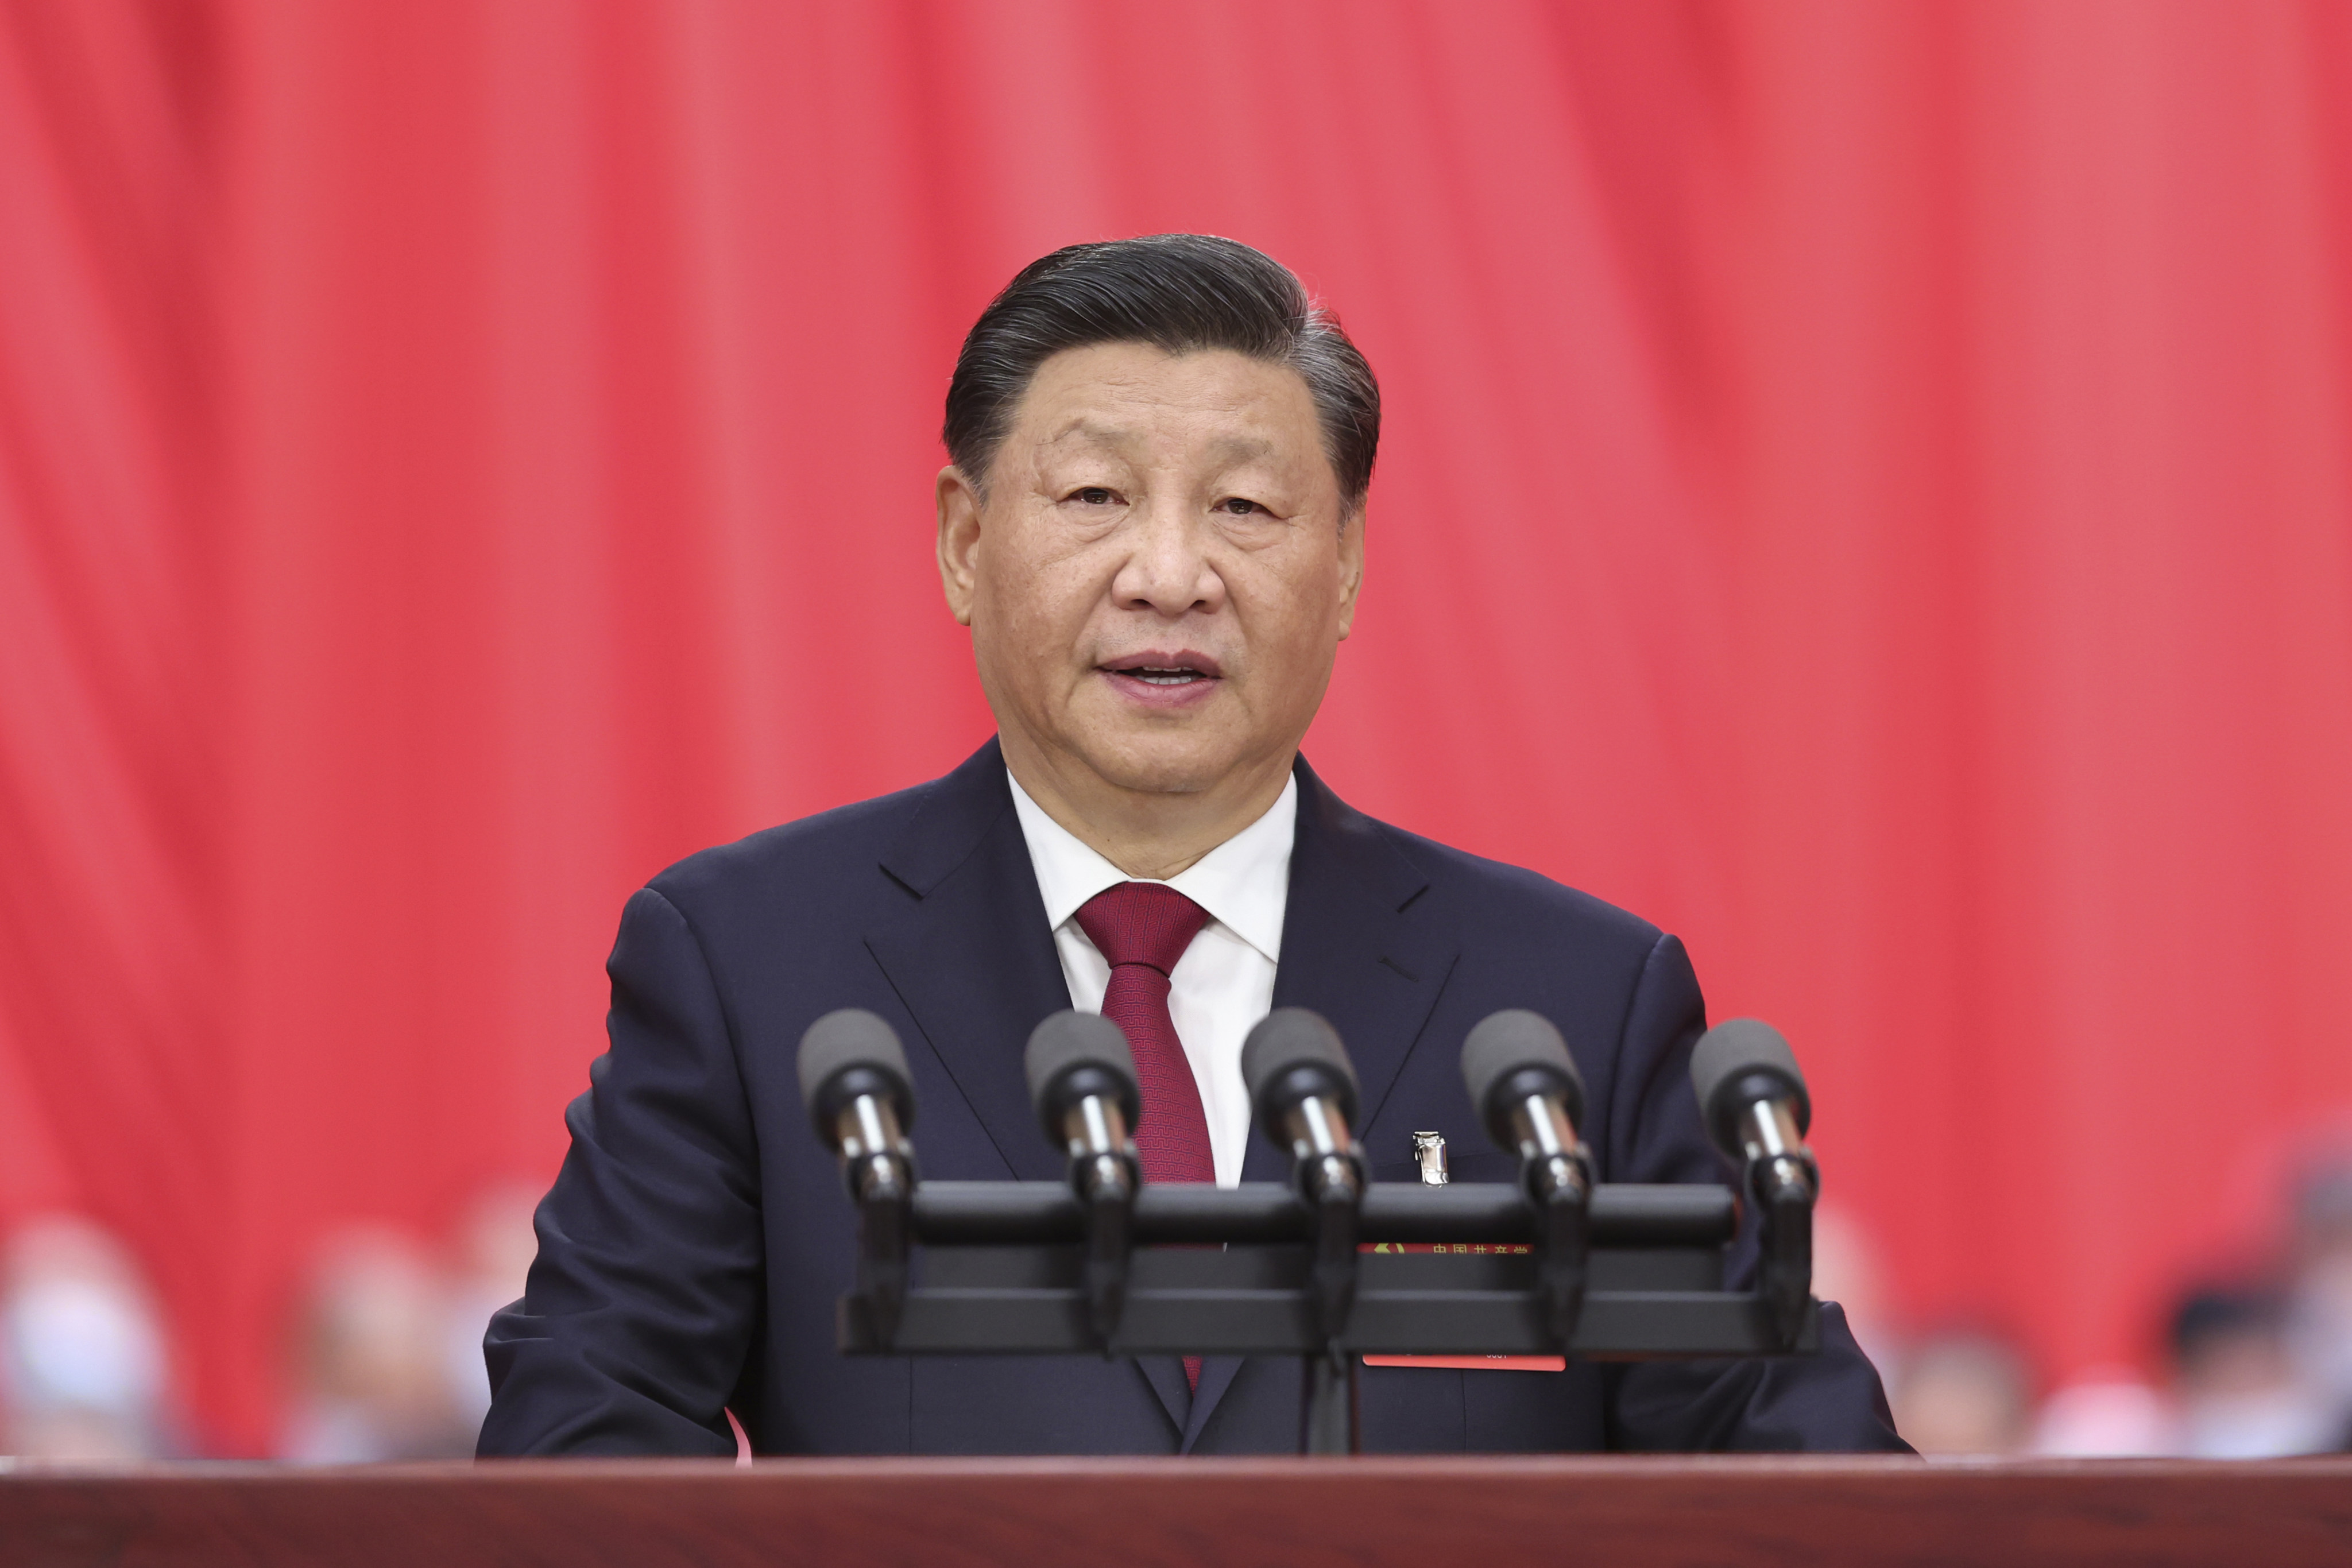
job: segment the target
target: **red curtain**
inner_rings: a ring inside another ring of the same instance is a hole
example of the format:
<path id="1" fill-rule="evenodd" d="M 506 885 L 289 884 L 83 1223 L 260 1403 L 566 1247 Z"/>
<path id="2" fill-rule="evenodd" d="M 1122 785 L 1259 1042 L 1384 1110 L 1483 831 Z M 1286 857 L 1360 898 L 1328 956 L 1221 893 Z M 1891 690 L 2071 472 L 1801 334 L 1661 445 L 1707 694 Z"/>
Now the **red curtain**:
<path id="1" fill-rule="evenodd" d="M 267 1444 L 289 1289 L 321 1228 L 353 1215 L 435 1227 L 492 1176 L 549 1177 L 601 1026 L 601 960 L 626 891 L 695 848 L 946 769 L 990 725 L 928 559 L 939 403 L 960 331 L 1020 263 L 1066 241 L 1178 228 L 1235 235 L 1284 257 L 1336 305 L 1381 371 L 1389 401 L 1364 610 L 1309 755 L 1363 809 L 1591 889 L 1685 934 L 1717 1011 L 1775 1018 L 1810 1064 L 1831 1191 L 1880 1232 L 1907 1310 L 1991 1312 L 2028 1332 L 2048 1374 L 2143 1352 L 2155 1300 L 2226 1205 L 2202 1180 L 2352 1092 L 2352 20 L 2339 5 L 2171 0 L 1425 6 L 1348 3 L 674 5 L 18 2 L 0 10 L 0 1214 L 72 1205 L 121 1228 L 161 1281 L 206 1442 L 234 1451 Z"/>

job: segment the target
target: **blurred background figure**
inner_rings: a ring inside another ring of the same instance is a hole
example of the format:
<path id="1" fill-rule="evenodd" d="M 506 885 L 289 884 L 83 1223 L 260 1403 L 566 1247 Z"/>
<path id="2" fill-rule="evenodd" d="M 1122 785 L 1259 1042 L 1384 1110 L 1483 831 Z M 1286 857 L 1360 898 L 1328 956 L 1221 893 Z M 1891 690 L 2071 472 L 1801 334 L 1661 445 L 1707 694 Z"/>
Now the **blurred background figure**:
<path id="1" fill-rule="evenodd" d="M 474 1434 L 453 1391 L 446 1351 L 451 1292 L 423 1248 L 403 1233 L 378 1227 L 354 1227 L 332 1236 L 319 1250 L 297 1318 L 295 1392 L 279 1456 L 298 1463 L 337 1464 L 468 1457 Z"/>
<path id="2" fill-rule="evenodd" d="M 1887 1292 L 1882 1250 L 1867 1222 L 1848 1207 L 1825 1200 L 1816 1211 L 1813 1234 L 1813 1291 L 1822 1301 L 1840 1303 L 1857 1343 L 1885 1375 L 1900 1348 L 1898 1327 Z"/>
<path id="3" fill-rule="evenodd" d="M 2023 1450 L 2033 1427 L 2032 1378 L 2024 1354 L 2009 1337 L 1989 1329 L 1953 1329 L 1926 1335 L 1912 1343 L 1889 1376 L 1889 1395 L 1899 1432 L 1923 1454 L 1948 1456 L 2001 1456 Z"/>
<path id="4" fill-rule="evenodd" d="M 20 1457 L 68 1461 L 121 1461 L 162 1457 L 171 1451 L 164 1410 L 169 1380 L 165 1340 L 144 1274 L 117 1238 L 86 1218 L 60 1216 L 34 1220 L 14 1233 L 0 1264 L 0 1365 L 5 1365 L 8 1452 Z"/>
<path id="5" fill-rule="evenodd" d="M 2298 1376 L 2328 1413 L 2336 1448 L 2352 1449 L 2352 1153 L 2339 1151 L 2306 1169 L 2294 1197 L 2286 1333 L 2288 1349 Z"/>
<path id="6" fill-rule="evenodd" d="M 2207 1458 L 2255 1458 L 2328 1451 L 2336 1447 L 2342 1432 L 2323 1389 L 2300 1376 L 2287 1343 L 2285 1301 L 2265 1288 L 2206 1288 L 2187 1292 L 2173 1312 L 2169 1339 L 2182 1454 Z"/>
<path id="7" fill-rule="evenodd" d="M 488 1408 L 490 1394 L 481 1343 L 491 1314 L 522 1296 L 528 1270 L 537 1250 L 532 1218 L 540 1194 L 536 1188 L 511 1183 L 490 1187 L 477 1198 L 461 1222 L 454 1250 L 457 1260 L 445 1316 L 444 1372 L 457 1417 L 468 1433 L 468 1447 Z"/>
<path id="8" fill-rule="evenodd" d="M 1961 1326 L 1920 1333 L 1909 1327 L 1895 1305 L 1878 1239 L 1862 1216 L 1842 1206 L 1825 1202 L 1815 1216 L 1813 1282 L 1818 1297 L 1843 1305 L 1854 1335 L 1881 1372 L 1899 1432 L 1925 1455 L 1993 1456 L 2020 1452 L 2026 1447 L 2034 1426 L 2033 1379 L 2026 1354 L 2011 1336 L 1988 1328 Z"/>
<path id="9" fill-rule="evenodd" d="M 2098 1367 L 2083 1374 L 2052 1394 L 2037 1415 L 2031 1448 L 2037 1455 L 2065 1458 L 2164 1456 L 2179 1452 L 2180 1441 L 2172 1408 L 2162 1393 L 2135 1371 L 2122 1367 Z"/>

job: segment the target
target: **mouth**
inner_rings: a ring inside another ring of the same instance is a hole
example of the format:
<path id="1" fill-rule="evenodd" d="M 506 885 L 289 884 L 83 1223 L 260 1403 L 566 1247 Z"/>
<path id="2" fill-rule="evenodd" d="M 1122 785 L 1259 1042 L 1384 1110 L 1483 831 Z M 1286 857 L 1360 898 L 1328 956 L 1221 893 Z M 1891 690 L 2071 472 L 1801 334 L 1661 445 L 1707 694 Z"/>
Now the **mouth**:
<path id="1" fill-rule="evenodd" d="M 1203 695 L 1223 678 L 1222 667 L 1213 657 L 1192 651 L 1152 650 L 1106 661 L 1097 668 L 1123 690 L 1146 700 L 1191 697 Z"/>

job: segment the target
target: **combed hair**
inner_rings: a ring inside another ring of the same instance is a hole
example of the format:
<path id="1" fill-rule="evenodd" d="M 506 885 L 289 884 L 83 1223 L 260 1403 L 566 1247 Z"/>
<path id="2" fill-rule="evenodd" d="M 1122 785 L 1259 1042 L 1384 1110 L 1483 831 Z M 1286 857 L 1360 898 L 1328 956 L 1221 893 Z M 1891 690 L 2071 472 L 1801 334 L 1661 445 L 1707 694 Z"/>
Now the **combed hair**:
<path id="1" fill-rule="evenodd" d="M 975 486 L 982 486 L 1021 399 L 1040 365 L 1059 351 L 1107 343 L 1146 342 L 1171 354 L 1221 349 L 1289 366 L 1306 381 L 1320 421 L 1324 447 L 1349 513 L 1362 507 L 1372 472 L 1380 426 L 1380 393 L 1371 368 L 1332 316 L 1284 265 L 1249 246 L 1211 235 L 1170 234 L 1065 246 L 1025 267 L 983 311 L 963 342 L 947 397 L 942 435 L 950 459 Z"/>

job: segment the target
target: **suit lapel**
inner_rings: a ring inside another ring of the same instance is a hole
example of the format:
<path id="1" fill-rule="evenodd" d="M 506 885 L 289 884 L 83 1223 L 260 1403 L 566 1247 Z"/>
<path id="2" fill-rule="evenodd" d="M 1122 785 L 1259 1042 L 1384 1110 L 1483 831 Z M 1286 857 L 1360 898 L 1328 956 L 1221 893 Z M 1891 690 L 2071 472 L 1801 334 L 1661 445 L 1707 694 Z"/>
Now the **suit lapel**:
<path id="1" fill-rule="evenodd" d="M 1359 1130 L 1374 1121 L 1448 978 L 1458 951 L 1450 933 L 1413 915 L 1411 907 L 1428 888 L 1428 877 L 1399 849 L 1389 831 L 1345 806 L 1300 759 L 1300 812 L 1274 1003 L 1312 1009 L 1332 1022 L 1345 1043 L 1361 1085 Z M 1262 1136 L 1257 1141 L 1278 1176 L 1284 1162 Z"/>
<path id="2" fill-rule="evenodd" d="M 1299 785 L 1298 814 L 1274 1005 L 1308 1007 L 1333 1023 L 1346 1045 L 1361 1086 L 1358 1129 L 1373 1122 L 1435 1006 L 1459 952 L 1448 933 L 1412 917 L 1411 908 L 1429 882 L 1381 826 L 1343 804 L 1301 758 L 1295 767 Z M 1237 1374 L 1243 1357 L 1207 1357 L 1185 1427 L 1181 1451 L 1189 1452 Z M 1242 1173 L 1244 1181 L 1286 1180 L 1288 1158 L 1254 1128 Z"/>
<path id="3" fill-rule="evenodd" d="M 866 943 L 943 1069 L 978 1119 L 1013 1179 L 1059 1181 L 1066 1176 L 1065 1158 L 1045 1137 L 1029 1103 L 1023 1058 L 1029 1032 L 1046 1016 L 1069 1007 L 1069 996 L 996 743 L 993 739 L 940 783 L 880 863 L 913 896 L 905 906 L 867 930 Z M 1193 1401 L 1176 1357 L 1137 1358 L 1139 1372 L 1181 1433 Z"/>
<path id="4" fill-rule="evenodd" d="M 1178 1450 L 1181 1456 L 1192 1454 L 1209 1418 L 1221 1403 L 1246 1358 L 1234 1355 L 1204 1356 L 1198 1390 L 1191 1395 L 1187 1417 L 1181 1422 L 1182 1433 Z M 1181 1388 L 1181 1365 L 1177 1382 Z"/>
<path id="5" fill-rule="evenodd" d="M 915 898 L 867 931 L 866 942 L 949 1077 L 969 1103 L 1013 1178 L 1053 1181 L 1064 1176 L 1064 1161 L 1043 1136 L 1029 1104 L 1022 1060 L 1028 1034 L 1043 1018 L 1070 1003 L 995 741 L 943 779 L 881 863 Z"/>

